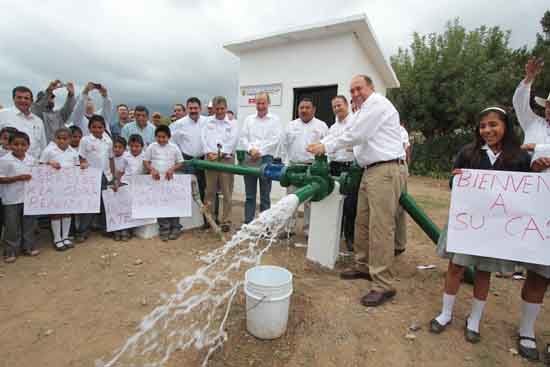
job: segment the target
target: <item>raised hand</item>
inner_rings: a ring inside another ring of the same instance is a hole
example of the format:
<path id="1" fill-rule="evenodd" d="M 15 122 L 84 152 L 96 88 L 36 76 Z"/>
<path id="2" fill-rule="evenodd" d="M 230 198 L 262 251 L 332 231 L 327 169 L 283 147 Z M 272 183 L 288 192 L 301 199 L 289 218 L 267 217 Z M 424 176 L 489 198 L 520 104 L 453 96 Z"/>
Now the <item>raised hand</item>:
<path id="1" fill-rule="evenodd" d="M 525 79 L 529 82 L 532 82 L 538 75 L 542 71 L 544 64 L 544 60 L 543 62 L 542 58 L 537 58 L 533 57 L 528 60 L 528 61 L 525 67 L 525 71 L 526 75 Z"/>
<path id="2" fill-rule="evenodd" d="M 62 83 L 60 80 L 56 79 L 56 80 L 50 82 L 50 83 L 47 88 L 47 91 L 51 92 L 54 91 L 54 90 L 62 87 Z"/>

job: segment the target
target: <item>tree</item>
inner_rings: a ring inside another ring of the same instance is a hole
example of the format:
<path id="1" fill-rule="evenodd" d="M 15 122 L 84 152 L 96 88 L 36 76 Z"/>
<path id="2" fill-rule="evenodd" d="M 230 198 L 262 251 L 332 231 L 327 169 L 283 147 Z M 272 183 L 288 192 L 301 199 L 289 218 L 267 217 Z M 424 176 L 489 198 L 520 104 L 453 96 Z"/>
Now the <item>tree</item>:
<path id="1" fill-rule="evenodd" d="M 411 168 L 413 172 L 423 174 L 436 172 L 443 173 L 449 172 L 452 158 L 461 146 L 472 139 L 479 112 L 490 105 L 500 105 L 511 107 L 511 99 L 518 82 L 523 74 L 523 66 L 530 55 L 525 47 L 515 51 L 509 48 L 510 31 L 502 31 L 499 27 L 480 27 L 469 32 L 456 20 L 447 23 L 445 32 L 439 35 L 434 33 L 426 35 L 414 34 L 412 43 L 409 49 L 399 49 L 398 54 L 391 58 L 391 62 L 401 83 L 401 88 L 390 91 L 388 95 L 400 112 L 402 119 L 406 120 L 412 130 L 421 132 L 425 139 L 425 143 L 415 146 L 415 156 Z"/>

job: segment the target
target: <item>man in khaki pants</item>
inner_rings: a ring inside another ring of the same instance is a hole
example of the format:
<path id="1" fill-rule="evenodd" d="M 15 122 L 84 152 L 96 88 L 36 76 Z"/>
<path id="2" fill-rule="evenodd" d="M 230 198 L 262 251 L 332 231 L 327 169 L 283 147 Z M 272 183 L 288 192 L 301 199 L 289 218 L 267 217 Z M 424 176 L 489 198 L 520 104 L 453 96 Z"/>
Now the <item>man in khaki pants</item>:
<path id="1" fill-rule="evenodd" d="M 234 154 L 238 140 L 238 125 L 226 120 L 227 101 L 224 97 L 219 96 L 213 99 L 212 102 L 214 113 L 203 126 L 201 136 L 207 160 L 220 162 L 229 164 L 233 164 L 235 160 Z M 206 203 L 213 216 L 214 203 L 216 192 L 219 184 L 223 197 L 223 211 L 221 221 L 221 231 L 228 232 L 231 228 L 232 200 L 233 185 L 234 179 L 233 174 L 216 171 L 205 170 L 206 182 Z"/>
<path id="2" fill-rule="evenodd" d="M 320 144 L 309 145 L 308 151 L 317 154 L 332 153 L 340 149 L 353 147 L 356 160 L 365 169 L 358 194 L 358 206 L 356 222 L 356 239 L 354 243 L 356 255 L 356 265 L 355 269 L 341 273 L 341 279 L 364 279 L 371 280 L 373 285 L 370 291 L 360 300 L 364 306 L 378 306 L 393 298 L 397 294 L 392 282 L 391 266 L 394 258 L 394 250 L 397 226 L 404 225 L 405 216 L 398 216 L 399 200 L 403 185 L 400 165 L 404 164 L 401 158 L 404 154 L 399 125 L 400 125 L 399 114 L 390 101 L 380 94 L 375 93 L 372 80 L 366 75 L 357 75 L 351 80 L 350 93 L 358 110 L 346 131 L 337 137 L 322 140 Z"/>

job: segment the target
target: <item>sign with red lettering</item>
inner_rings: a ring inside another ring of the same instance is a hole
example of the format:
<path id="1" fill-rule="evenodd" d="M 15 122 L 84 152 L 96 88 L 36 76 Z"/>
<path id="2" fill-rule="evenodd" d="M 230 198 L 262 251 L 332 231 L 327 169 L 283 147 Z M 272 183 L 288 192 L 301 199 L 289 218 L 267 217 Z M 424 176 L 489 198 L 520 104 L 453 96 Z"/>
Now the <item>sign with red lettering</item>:
<path id="1" fill-rule="evenodd" d="M 104 190 L 102 194 L 105 210 L 107 232 L 116 231 L 156 223 L 156 218 L 148 219 L 134 219 L 131 214 L 132 210 L 132 198 L 131 191 L 128 185 L 126 185 L 118 188 L 116 192 L 111 189 Z"/>
<path id="2" fill-rule="evenodd" d="M 26 215 L 69 214 L 100 213 L 101 171 L 93 168 L 82 169 L 79 167 L 73 167 L 57 169 L 47 165 L 42 165 L 31 168 L 32 179 L 25 184 L 24 213 Z"/>
<path id="3" fill-rule="evenodd" d="M 550 202 L 550 175 L 546 174 L 479 170 L 463 170 L 462 174 L 454 177 L 449 218 L 447 252 L 458 253 L 537 264 L 550 265 L 550 212 L 547 207 Z"/>
<path id="4" fill-rule="evenodd" d="M 153 218 L 180 217 L 192 217 L 192 208 L 191 175 L 174 175 L 171 180 L 167 180 L 163 177 L 159 180 L 153 180 L 152 175 L 136 175 L 132 176 L 130 186 L 132 194 L 132 218 L 136 219 Z"/>

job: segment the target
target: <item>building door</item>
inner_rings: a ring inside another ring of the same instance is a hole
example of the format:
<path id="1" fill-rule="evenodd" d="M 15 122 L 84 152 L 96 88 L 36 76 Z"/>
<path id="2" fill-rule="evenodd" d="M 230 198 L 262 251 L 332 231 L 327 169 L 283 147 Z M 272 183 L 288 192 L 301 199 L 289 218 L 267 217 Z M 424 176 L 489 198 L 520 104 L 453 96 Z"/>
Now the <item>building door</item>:
<path id="1" fill-rule="evenodd" d="M 307 97 L 313 100 L 316 110 L 315 117 L 327 123 L 329 127 L 334 123 L 334 115 L 332 111 L 331 102 L 332 98 L 337 95 L 338 85 L 331 85 L 329 86 L 325 86 L 301 88 L 294 88 L 294 98 L 293 117 L 294 119 L 298 118 L 298 104 L 301 99 Z"/>

